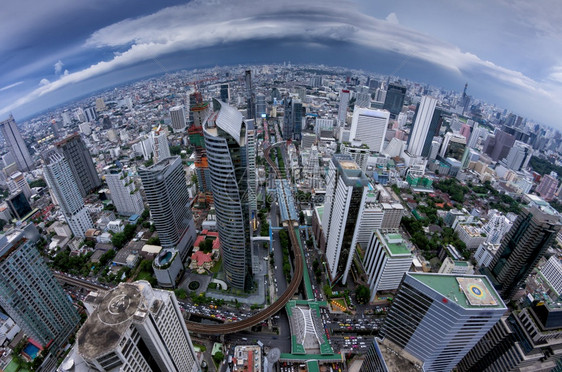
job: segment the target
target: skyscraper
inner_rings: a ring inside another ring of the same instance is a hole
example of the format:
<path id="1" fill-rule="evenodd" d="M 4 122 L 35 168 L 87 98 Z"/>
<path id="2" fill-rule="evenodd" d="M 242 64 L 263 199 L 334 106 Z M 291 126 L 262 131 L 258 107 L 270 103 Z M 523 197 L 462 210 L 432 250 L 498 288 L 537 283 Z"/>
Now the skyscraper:
<path id="1" fill-rule="evenodd" d="M 154 163 L 158 162 L 171 156 L 166 131 L 159 125 L 158 127 L 154 128 L 151 132 L 153 143 Z"/>
<path id="2" fill-rule="evenodd" d="M 51 271 L 44 262 L 26 231 L 18 229 L 12 229 L 0 237 L 0 305 L 15 322 L 24 330 L 27 335 L 43 346 L 50 346 L 53 351 L 58 351 L 74 332 L 79 324 L 80 318 L 70 299 L 53 276 Z"/>
<path id="3" fill-rule="evenodd" d="M 195 227 L 190 206 L 189 193 L 180 156 L 166 157 L 148 168 L 144 167 L 139 168 L 139 172 L 154 223 L 163 248 L 177 248 L 183 261 L 187 258 L 189 248 L 193 245 L 196 236 Z"/>
<path id="4" fill-rule="evenodd" d="M 226 103 L 228 103 L 230 98 L 230 94 L 229 85 L 228 83 L 224 84 L 221 84 L 220 89 L 220 100 Z"/>
<path id="5" fill-rule="evenodd" d="M 435 107 L 437 103 L 437 99 L 429 96 L 424 96 L 421 101 L 416 111 L 414 123 L 412 130 L 408 139 L 408 151 L 411 155 L 418 156 L 422 155 L 428 135 L 432 137 L 436 134 L 432 133 L 430 134 L 431 125 L 433 122 Z"/>
<path id="6" fill-rule="evenodd" d="M 282 135 L 284 140 L 290 140 L 294 139 L 300 141 L 302 137 L 301 131 L 302 127 L 303 109 L 302 102 L 297 99 L 288 97 L 284 99 L 284 107 L 285 111 L 283 119 L 283 131 Z"/>
<path id="7" fill-rule="evenodd" d="M 262 118 L 266 113 L 266 108 L 265 95 L 259 93 L 256 97 L 256 115 L 258 118 Z M 227 101 L 222 101 L 225 102 Z"/>
<path id="8" fill-rule="evenodd" d="M 55 147 L 59 149 L 67 162 L 77 184 L 80 194 L 83 198 L 101 186 L 101 181 L 98 175 L 90 154 L 84 142 L 78 133 L 75 133 L 56 143 Z"/>
<path id="9" fill-rule="evenodd" d="M 349 103 L 350 97 L 350 91 L 346 89 L 342 89 L 341 93 L 340 91 L 338 110 L 338 124 L 341 126 L 345 126 L 346 119 L 347 115 L 347 111 Z"/>
<path id="10" fill-rule="evenodd" d="M 20 171 L 28 171 L 32 170 L 33 164 L 30 154 L 12 115 L 10 115 L 8 119 L 0 122 L 0 129 L 6 143 L 8 151 L 11 153 L 15 160 L 17 166 Z"/>
<path id="11" fill-rule="evenodd" d="M 111 193 L 111 199 L 116 208 L 118 213 L 122 215 L 129 216 L 137 214 L 140 215 L 144 210 L 144 206 L 141 194 L 132 177 L 128 173 L 128 172 L 116 166 L 110 166 L 105 169 L 105 179 Z"/>
<path id="12" fill-rule="evenodd" d="M 196 372 L 200 370 L 198 360 L 175 295 L 170 291 L 153 289 L 147 281 L 137 281 L 132 283 L 121 283 L 107 294 L 98 294 L 97 299 L 98 303 L 94 311 L 77 333 L 77 352 L 72 353 L 69 365 L 78 365 L 83 361 L 93 371 L 157 371 L 180 372 Z"/>
<path id="13" fill-rule="evenodd" d="M 80 193 L 78 185 L 72 172 L 69 164 L 59 149 L 51 149 L 43 154 L 44 166 L 44 175 L 53 195 L 58 203 L 65 218 L 72 231 L 75 236 L 84 237 L 87 229 L 94 227 L 90 215 L 84 204 L 84 201 Z"/>
<path id="14" fill-rule="evenodd" d="M 392 118 L 395 118 L 401 111 L 403 106 L 406 93 L 407 89 L 406 87 L 394 84 L 389 84 L 388 89 L 387 87 L 386 95 L 384 100 L 383 109 L 388 110 L 390 113 Z"/>
<path id="15" fill-rule="evenodd" d="M 387 339 L 423 362 L 423 371 L 450 371 L 494 325 L 501 317 L 507 309 L 498 294 L 485 276 L 418 273 L 406 273 L 395 296 L 391 307 L 381 329 L 381 334 Z"/>
<path id="16" fill-rule="evenodd" d="M 256 119 L 256 114 L 255 95 L 253 89 L 252 81 L 251 70 L 246 70 L 245 73 L 246 98 L 247 100 L 247 119 Z"/>
<path id="17" fill-rule="evenodd" d="M 170 108 L 171 125 L 174 131 L 181 131 L 185 130 L 186 124 L 185 111 L 184 107 L 181 105 Z"/>
<path id="18" fill-rule="evenodd" d="M 207 202 L 211 202 L 212 200 L 211 192 L 212 192 L 207 158 L 203 130 L 203 124 L 207 117 L 211 112 L 210 106 L 208 102 L 203 101 L 202 95 L 198 92 L 193 95 L 193 104 L 190 112 L 193 117 L 192 125 L 188 129 L 190 143 L 194 148 L 196 173 L 198 181 L 198 185 L 199 191 L 205 194 Z"/>
<path id="19" fill-rule="evenodd" d="M 496 130 L 493 136 L 489 135 L 484 144 L 483 148 L 483 152 L 490 156 L 494 161 L 499 161 L 503 159 L 507 156 L 515 141 L 515 137 L 512 135 L 501 130 Z"/>
<path id="20" fill-rule="evenodd" d="M 389 111 L 375 110 L 363 108 L 357 108 L 354 110 L 350 132 L 350 141 L 359 141 L 369 147 L 370 151 L 380 153 L 383 149 L 385 137 L 389 120 Z"/>
<path id="21" fill-rule="evenodd" d="M 539 261 L 555 238 L 560 229 L 559 214 L 548 205 L 538 207 L 534 206 L 525 207 L 519 215 L 511 228 L 502 239 L 500 247 L 491 262 L 489 267 L 483 270 L 489 277 L 505 300 L 510 300 Z"/>
<path id="22" fill-rule="evenodd" d="M 247 289 L 252 286 L 251 258 L 248 191 L 247 128 L 242 116 L 239 111 L 218 100 L 213 100 L 213 112 L 207 119 L 203 126 L 211 182 L 216 212 L 217 226 L 220 240 L 223 259 L 223 267 L 228 284 L 239 289 Z"/>
<path id="23" fill-rule="evenodd" d="M 333 154 L 328 173 L 324 212 L 322 219 L 322 228 L 326 237 L 326 250 L 325 254 L 331 281 L 336 282 L 341 278 L 344 285 L 353 261 L 362 213 L 365 203 L 366 194 L 370 187 L 368 179 L 350 155 Z"/>
<path id="24" fill-rule="evenodd" d="M 505 160 L 505 165 L 510 169 L 517 171 L 521 170 L 522 168 L 526 168 L 528 164 L 533 153 L 533 150 L 531 146 L 525 143 L 516 140 L 513 147 L 510 149 L 508 154 Z"/>
<path id="25" fill-rule="evenodd" d="M 550 201 L 554 199 L 556 191 L 557 191 L 559 183 L 556 172 L 552 171 L 551 174 L 547 174 L 543 175 L 539 184 L 536 189 L 536 192 L 543 198 L 548 201 Z"/>

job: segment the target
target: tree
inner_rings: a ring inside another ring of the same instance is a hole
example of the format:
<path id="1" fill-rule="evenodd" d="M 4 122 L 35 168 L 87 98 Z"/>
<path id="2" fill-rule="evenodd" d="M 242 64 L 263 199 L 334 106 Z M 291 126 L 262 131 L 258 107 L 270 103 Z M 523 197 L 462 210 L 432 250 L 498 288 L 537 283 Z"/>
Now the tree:
<path id="1" fill-rule="evenodd" d="M 213 240 L 209 239 L 205 239 L 204 241 L 200 242 L 199 247 L 200 250 L 204 253 L 208 253 L 212 252 L 213 242 Z"/>
<path id="2" fill-rule="evenodd" d="M 187 292 L 184 288 L 179 288 L 174 291 L 174 292 L 177 298 L 182 299 L 186 299 L 188 297 Z"/>
<path id="3" fill-rule="evenodd" d="M 181 151 L 181 146 L 177 145 L 173 146 L 170 146 L 169 148 L 171 156 L 172 155 L 180 155 Z"/>
<path id="4" fill-rule="evenodd" d="M 152 245 L 158 245 L 158 246 L 160 245 L 160 241 L 159 237 L 150 237 L 152 238 L 148 239 L 147 244 Z"/>
<path id="5" fill-rule="evenodd" d="M 113 245 L 118 249 L 121 249 L 125 244 L 127 240 L 125 234 L 121 232 L 120 232 L 113 235 L 111 240 Z"/>
<path id="6" fill-rule="evenodd" d="M 218 351 L 213 355 L 213 359 L 216 364 L 220 364 L 224 359 L 224 356 L 222 352 Z"/>
<path id="7" fill-rule="evenodd" d="M 356 289 L 355 293 L 356 295 L 357 302 L 361 304 L 365 304 L 369 301 L 370 297 L 370 289 L 367 287 L 363 285 L 359 285 Z"/>
<path id="8" fill-rule="evenodd" d="M 40 178 L 38 179 L 33 181 L 29 183 L 29 185 L 31 188 L 38 187 L 45 187 L 47 186 L 46 181 Z"/>

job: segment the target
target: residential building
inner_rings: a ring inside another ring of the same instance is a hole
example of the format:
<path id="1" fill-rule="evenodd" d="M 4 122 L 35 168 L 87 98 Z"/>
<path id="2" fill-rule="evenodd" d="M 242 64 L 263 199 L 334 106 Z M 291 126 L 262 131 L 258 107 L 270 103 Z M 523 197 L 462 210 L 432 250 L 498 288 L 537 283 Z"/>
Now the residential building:
<path id="1" fill-rule="evenodd" d="M 428 137 L 430 141 L 436 135 L 435 128 L 432 128 L 432 124 L 438 123 L 438 120 L 434 120 L 434 116 L 437 99 L 429 96 L 423 96 L 423 97 L 417 108 L 412 129 L 408 141 L 408 152 L 414 156 L 428 156 L 423 154 Z M 426 151 L 429 152 L 429 146 Z"/>
<path id="2" fill-rule="evenodd" d="M 116 166 L 105 167 L 105 179 L 111 194 L 111 199 L 118 213 L 125 216 L 140 215 L 144 210 L 144 205 L 140 191 L 133 178 L 129 174 L 129 172 Z"/>
<path id="3" fill-rule="evenodd" d="M 158 126 L 151 131 L 152 143 L 153 145 L 154 163 L 158 162 L 171 156 L 170 152 L 167 136 L 166 130 L 162 129 L 161 125 Z"/>
<path id="4" fill-rule="evenodd" d="M 477 249 L 474 255 L 474 259 L 476 260 L 478 266 L 480 267 L 484 266 L 485 267 L 489 266 L 492 260 L 500 246 L 498 243 L 484 242 Z"/>
<path id="5" fill-rule="evenodd" d="M 360 141 L 369 147 L 370 151 L 380 153 L 383 149 L 386 132 L 389 120 L 389 111 L 375 110 L 363 108 L 358 108 L 354 110 L 350 132 L 350 141 Z"/>
<path id="6" fill-rule="evenodd" d="M 364 144 L 360 141 L 352 141 L 350 142 L 343 142 L 340 146 L 340 150 L 342 154 L 349 154 L 353 159 L 359 166 L 364 173 L 367 168 L 367 162 L 370 155 L 370 150 L 368 145 Z"/>
<path id="7" fill-rule="evenodd" d="M 370 302 L 374 301 L 377 292 L 397 289 L 405 273 L 409 271 L 413 261 L 413 256 L 411 250 L 406 244 L 404 239 L 397 231 L 387 232 L 384 230 L 376 230 L 372 232 L 370 241 L 365 250 L 362 264 L 368 277 L 368 285 L 371 293 Z"/>
<path id="8" fill-rule="evenodd" d="M 547 280 L 558 296 L 558 297 L 562 295 L 562 257 L 554 255 L 552 255 L 538 272 Z"/>
<path id="9" fill-rule="evenodd" d="M 510 149 L 505 161 L 506 167 L 512 170 L 517 171 L 527 168 L 528 164 L 533 153 L 532 146 L 520 141 L 515 141 L 514 146 Z"/>
<path id="10" fill-rule="evenodd" d="M 450 371 L 499 320 L 508 309 L 486 276 L 464 275 L 452 275 L 408 272 L 404 276 L 380 332 L 382 336 L 423 362 L 423 371 Z"/>
<path id="11" fill-rule="evenodd" d="M 457 232 L 459 239 L 465 243 L 467 249 L 473 250 L 477 248 L 482 243 L 487 240 L 487 235 L 481 229 L 478 225 L 472 224 L 459 223 L 454 230 Z"/>
<path id="12" fill-rule="evenodd" d="M 21 172 L 18 171 L 7 178 L 7 183 L 10 193 L 15 193 L 18 191 L 22 191 L 26 198 L 29 200 L 31 196 L 31 189 L 27 181 Z"/>
<path id="13" fill-rule="evenodd" d="M 550 201 L 554 199 L 556 192 L 558 188 L 559 182 L 557 178 L 559 176 L 555 172 L 551 172 L 551 174 L 544 175 L 541 180 L 535 191 L 546 201 Z"/>
<path id="14" fill-rule="evenodd" d="M 171 123 L 172 129 L 179 132 L 184 131 L 186 127 L 186 119 L 185 110 L 183 105 L 181 105 L 170 108 L 169 113 L 170 111 Z"/>
<path id="15" fill-rule="evenodd" d="M 8 151 L 13 157 L 19 171 L 31 171 L 33 168 L 33 162 L 31 156 L 27 147 L 12 115 L 10 115 L 8 119 L 0 122 L 0 130 L 5 141 Z"/>

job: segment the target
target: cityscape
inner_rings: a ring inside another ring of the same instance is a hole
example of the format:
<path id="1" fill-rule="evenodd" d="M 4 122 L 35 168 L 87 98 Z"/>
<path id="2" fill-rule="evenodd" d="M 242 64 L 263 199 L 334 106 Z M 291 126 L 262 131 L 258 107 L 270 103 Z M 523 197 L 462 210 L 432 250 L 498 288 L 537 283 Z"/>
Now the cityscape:
<path id="1" fill-rule="evenodd" d="M 99 64 L 116 64 L 142 42 L 157 43 L 148 34 L 164 15 L 175 26 L 174 8 L 180 16 L 219 5 L 226 7 L 216 20 L 239 19 L 238 28 L 225 24 L 215 32 L 232 32 L 232 45 L 247 26 L 243 10 L 261 27 L 268 22 L 266 14 L 278 14 L 269 33 L 288 16 L 278 4 L 251 9 L 250 3 L 240 0 L 237 8 L 219 1 L 209 5 L 198 1 L 159 10 L 148 16 L 132 10 L 127 19 L 93 32 L 86 45 L 120 45 L 145 25 L 147 32 L 127 51 L 113 51 L 113 59 L 70 73 L 60 58 L 54 67 L 58 80 L 47 80 L 18 100 L 2 101 L 24 81 L 0 88 L 0 371 L 91 372 L 399 372 L 562 371 L 562 133 L 550 120 L 557 110 L 536 118 L 529 115 L 543 106 L 519 109 L 516 92 L 510 109 L 483 96 L 480 78 L 458 80 L 420 79 L 407 72 L 409 56 L 389 71 L 381 63 L 369 69 L 331 61 L 217 62 L 175 67 L 164 54 L 148 57 L 158 68 L 97 83 L 95 70 Z M 372 19 L 334 3 L 325 18 L 337 10 L 357 18 L 357 28 Z M 398 27 L 398 16 L 393 12 L 382 22 Z M 321 13 L 322 6 L 312 2 L 307 11 Z M 339 40 L 338 27 L 334 25 L 328 38 Z M 306 42 L 313 46 L 317 29 Z M 201 40 L 213 38 L 203 30 Z M 294 37 L 286 30 L 279 38 Z"/>

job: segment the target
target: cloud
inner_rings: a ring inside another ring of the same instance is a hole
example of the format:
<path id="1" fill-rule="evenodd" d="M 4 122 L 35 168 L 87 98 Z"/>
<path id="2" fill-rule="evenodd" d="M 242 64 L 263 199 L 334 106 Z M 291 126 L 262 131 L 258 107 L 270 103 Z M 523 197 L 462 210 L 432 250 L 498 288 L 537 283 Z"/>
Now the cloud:
<path id="1" fill-rule="evenodd" d="M 282 41 L 290 39 L 318 45 L 329 45 L 335 41 L 404 55 L 406 59 L 420 59 L 443 68 L 459 76 L 484 75 L 489 79 L 514 90 L 530 92 L 538 98 L 553 98 L 552 92 L 547 91 L 536 81 L 517 71 L 508 69 L 482 59 L 453 45 L 400 25 L 396 13 L 391 13 L 383 20 L 364 14 L 351 2 L 330 0 L 318 2 L 302 2 L 291 0 L 280 0 L 273 2 L 260 2 L 258 7 L 252 0 L 195 0 L 188 3 L 163 9 L 150 15 L 118 22 L 93 32 L 83 45 L 84 52 L 99 48 L 113 51 L 111 59 L 97 62 L 84 69 L 71 73 L 66 70 L 61 74 L 63 63 L 59 60 L 55 65 L 55 71 L 61 78 L 52 82 L 43 79 L 40 87 L 0 110 L 1 114 L 63 87 L 146 61 L 155 60 L 167 54 L 252 40 L 274 40 Z M 553 79 L 558 79 L 558 72 L 553 72 Z"/>
<path id="2" fill-rule="evenodd" d="M 61 74 L 64 63 L 59 59 L 54 65 L 54 70 L 56 75 L 57 75 Z"/>
<path id="3" fill-rule="evenodd" d="M 23 81 L 18 81 L 18 82 L 2 87 L 0 87 L 0 92 L 3 91 L 13 88 L 22 84 L 23 84 Z"/>
<path id="4" fill-rule="evenodd" d="M 393 24 L 399 24 L 399 21 L 397 15 L 393 12 L 386 17 L 386 21 L 387 21 Z"/>
<path id="5" fill-rule="evenodd" d="M 42 86 L 46 86 L 50 84 L 50 81 L 48 79 L 44 78 L 40 80 L 39 85 Z"/>

